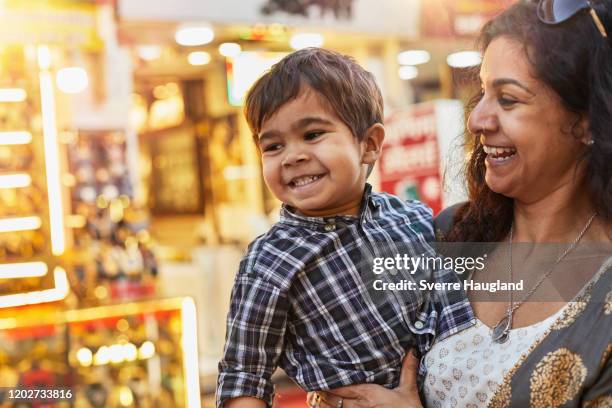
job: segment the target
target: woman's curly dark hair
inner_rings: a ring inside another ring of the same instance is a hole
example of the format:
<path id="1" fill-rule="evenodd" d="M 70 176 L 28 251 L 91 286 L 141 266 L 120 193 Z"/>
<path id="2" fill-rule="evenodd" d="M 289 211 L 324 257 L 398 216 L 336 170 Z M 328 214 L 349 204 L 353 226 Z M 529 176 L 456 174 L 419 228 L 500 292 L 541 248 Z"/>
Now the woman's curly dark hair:
<path id="1" fill-rule="evenodd" d="M 501 36 L 511 38 L 521 43 L 537 77 L 560 97 L 562 104 L 568 111 L 576 113 L 577 124 L 583 116 L 588 118 L 589 130 L 594 144 L 586 154 L 586 181 L 591 200 L 601 218 L 612 219 L 612 40 L 603 38 L 593 23 L 590 15 L 584 11 L 559 25 L 547 25 L 540 22 L 537 16 L 537 4 L 523 1 L 513 6 L 483 26 L 479 39 L 480 49 L 484 51 L 493 40 Z M 513 199 L 494 192 L 485 183 L 485 154 L 477 136 L 468 134 L 471 153 L 465 171 L 467 179 L 469 202 L 458 209 L 455 215 L 453 227 L 445 237 L 445 241 L 464 242 L 496 242 L 504 239 L 509 232 L 513 217 Z M 612 0 L 599 0 L 604 2 L 608 13 L 605 19 L 612 19 Z M 481 98 L 478 94 L 468 103 L 467 112 L 471 112 Z M 576 125 L 572 131 L 575 137 L 582 137 Z"/>

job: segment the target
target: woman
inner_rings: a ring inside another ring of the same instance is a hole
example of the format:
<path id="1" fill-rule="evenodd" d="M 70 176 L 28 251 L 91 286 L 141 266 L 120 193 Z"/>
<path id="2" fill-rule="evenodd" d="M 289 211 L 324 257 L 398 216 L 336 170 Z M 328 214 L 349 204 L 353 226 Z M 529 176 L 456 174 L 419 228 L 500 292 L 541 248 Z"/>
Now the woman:
<path id="1" fill-rule="evenodd" d="M 479 283 L 499 280 L 516 283 L 523 279 L 524 289 L 521 293 L 502 292 L 485 296 L 473 291 L 468 293 L 477 319 L 476 325 L 435 344 L 420 363 L 426 372 L 420 402 L 414 384 L 415 360 L 409 357 L 405 363 L 401 387 L 391 391 L 375 385 L 361 385 L 335 390 L 331 393 L 319 393 L 321 406 L 350 408 L 376 406 L 400 407 L 429 406 L 507 407 L 612 406 L 612 142 L 612 0 L 544 0 L 537 4 L 521 2 L 486 24 L 480 38 L 484 54 L 480 72 L 482 93 L 475 99 L 467 125 L 473 141 L 467 173 L 470 202 L 458 208 L 444 240 L 456 242 L 497 242 L 484 271 L 477 272 L 470 278 Z"/>

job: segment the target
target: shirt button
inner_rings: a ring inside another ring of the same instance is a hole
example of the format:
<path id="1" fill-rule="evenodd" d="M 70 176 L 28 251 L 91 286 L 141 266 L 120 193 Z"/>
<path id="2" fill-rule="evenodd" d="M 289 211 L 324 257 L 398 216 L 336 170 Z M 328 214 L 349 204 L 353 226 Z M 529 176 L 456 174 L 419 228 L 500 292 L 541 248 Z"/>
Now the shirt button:
<path id="1" fill-rule="evenodd" d="M 337 225 L 329 223 L 331 224 L 326 224 L 324 228 L 326 232 L 330 232 L 335 230 Z"/>
<path id="2" fill-rule="evenodd" d="M 420 321 L 416 321 L 414 324 L 415 328 L 420 330 L 421 329 L 424 327 L 424 323 Z"/>

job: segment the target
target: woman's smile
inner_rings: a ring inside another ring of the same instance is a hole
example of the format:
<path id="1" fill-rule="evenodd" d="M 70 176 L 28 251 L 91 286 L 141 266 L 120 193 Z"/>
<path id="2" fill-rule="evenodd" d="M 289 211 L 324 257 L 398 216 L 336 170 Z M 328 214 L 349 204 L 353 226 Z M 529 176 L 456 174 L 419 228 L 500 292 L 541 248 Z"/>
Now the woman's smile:
<path id="1" fill-rule="evenodd" d="M 502 146 L 497 146 L 483 145 L 483 149 L 487 155 L 486 161 L 487 165 L 491 166 L 495 166 L 506 165 L 512 163 L 518 154 L 516 148 L 509 146 L 504 147 Z"/>

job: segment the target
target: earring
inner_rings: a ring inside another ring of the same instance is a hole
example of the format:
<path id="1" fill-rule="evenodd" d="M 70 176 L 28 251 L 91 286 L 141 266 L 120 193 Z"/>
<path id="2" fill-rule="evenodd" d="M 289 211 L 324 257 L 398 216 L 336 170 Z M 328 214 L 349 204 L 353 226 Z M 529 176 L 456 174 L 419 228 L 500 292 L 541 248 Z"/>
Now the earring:
<path id="1" fill-rule="evenodd" d="M 596 143 L 595 142 L 593 139 L 591 139 L 589 140 L 585 143 L 587 146 L 592 146 Z"/>

